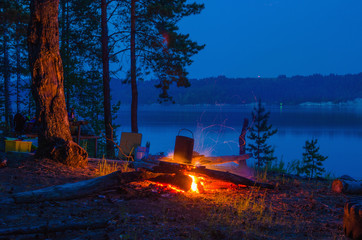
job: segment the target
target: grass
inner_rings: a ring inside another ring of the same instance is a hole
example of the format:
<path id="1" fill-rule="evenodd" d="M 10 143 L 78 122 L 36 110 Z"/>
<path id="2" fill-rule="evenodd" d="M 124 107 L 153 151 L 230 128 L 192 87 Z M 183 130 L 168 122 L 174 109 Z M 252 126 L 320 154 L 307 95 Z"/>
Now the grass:
<path id="1" fill-rule="evenodd" d="M 306 175 L 302 173 L 301 166 L 302 164 L 300 160 L 296 159 L 286 163 L 283 161 L 283 157 L 282 156 L 279 160 L 277 159 L 267 164 L 263 167 L 259 168 L 258 169 L 254 163 L 254 167 L 256 174 L 256 176 L 257 180 L 261 182 L 268 182 L 268 178 L 269 173 L 278 173 L 283 176 L 283 177 L 277 178 L 282 184 L 286 184 L 288 180 L 284 178 L 284 173 L 285 174 L 287 174 L 301 176 Z M 336 178 L 334 173 L 330 171 L 326 171 L 321 177 L 327 180 L 332 180 Z"/>
<path id="2" fill-rule="evenodd" d="M 104 156 L 98 165 L 98 167 L 97 172 L 99 176 L 103 176 L 109 174 L 118 170 L 118 164 L 114 162 L 112 163 L 108 163 Z"/>
<path id="3" fill-rule="evenodd" d="M 272 213 L 271 208 L 267 203 L 266 198 L 266 192 L 259 189 L 252 189 L 241 195 L 231 195 L 220 194 L 216 195 L 211 199 L 212 203 L 212 207 L 209 211 L 208 217 L 207 217 L 211 227 L 217 227 L 220 225 L 229 226 L 232 228 L 239 226 L 248 231 L 254 231 L 257 225 L 260 226 L 270 226 L 276 223 Z"/>

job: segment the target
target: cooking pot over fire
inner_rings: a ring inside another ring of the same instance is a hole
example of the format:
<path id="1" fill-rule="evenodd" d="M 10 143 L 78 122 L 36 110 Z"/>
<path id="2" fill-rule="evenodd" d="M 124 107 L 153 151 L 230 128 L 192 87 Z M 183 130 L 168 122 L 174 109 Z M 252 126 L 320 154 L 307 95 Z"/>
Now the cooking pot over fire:
<path id="1" fill-rule="evenodd" d="M 174 152 L 174 160 L 177 162 L 186 164 L 190 164 L 192 163 L 192 159 L 194 143 L 194 137 L 192 131 L 191 131 L 187 129 L 180 129 L 177 136 L 176 137 Z M 190 133 L 191 133 L 192 138 L 180 135 L 181 132 L 185 132 L 186 131 Z"/>

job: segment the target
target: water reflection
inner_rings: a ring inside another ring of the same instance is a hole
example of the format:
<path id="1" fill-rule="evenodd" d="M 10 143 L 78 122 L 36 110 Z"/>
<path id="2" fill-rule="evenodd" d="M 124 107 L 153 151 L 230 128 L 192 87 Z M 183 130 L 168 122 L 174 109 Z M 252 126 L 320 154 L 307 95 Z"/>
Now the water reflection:
<path id="1" fill-rule="evenodd" d="M 283 106 L 283 112 L 279 107 L 266 107 L 271 113 L 270 122 L 279 129 L 278 133 L 270 139 L 275 148 L 275 155 L 285 161 L 302 158 L 303 147 L 306 140 L 317 138 L 320 145 L 320 150 L 323 155 L 329 156 L 325 163 L 326 168 L 332 171 L 337 175 L 348 174 L 355 177 L 362 178 L 362 151 L 359 150 L 362 145 L 362 108 L 340 107 L 293 107 Z M 175 138 L 180 128 L 187 128 L 195 132 L 195 150 L 212 155 L 238 155 L 238 140 L 244 118 L 251 118 L 252 106 L 240 106 L 236 107 L 230 106 L 189 106 L 185 107 L 171 106 L 164 108 L 154 107 L 141 107 L 139 114 L 139 128 L 143 136 L 143 144 L 147 141 L 151 142 L 151 153 L 163 152 L 167 153 L 173 151 Z M 128 109 L 124 109 L 120 113 L 116 122 L 121 125 L 119 131 L 130 131 L 130 114 Z"/>

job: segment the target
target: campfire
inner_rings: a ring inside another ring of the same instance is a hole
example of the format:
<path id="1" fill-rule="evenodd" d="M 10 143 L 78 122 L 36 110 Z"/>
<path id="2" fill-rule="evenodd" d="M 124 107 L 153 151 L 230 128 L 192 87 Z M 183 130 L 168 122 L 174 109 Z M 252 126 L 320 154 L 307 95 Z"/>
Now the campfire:
<path id="1" fill-rule="evenodd" d="M 250 179 L 228 172 L 208 169 L 204 166 L 198 166 L 188 165 L 171 162 L 159 161 L 158 165 L 152 168 L 152 172 L 158 174 L 156 177 L 147 179 L 147 182 L 154 184 L 160 187 L 164 190 L 166 189 L 172 192 L 194 193 L 199 194 L 206 193 L 217 189 L 226 188 L 234 188 L 252 186 L 268 188 L 272 188 L 273 186 L 268 184 L 256 182 Z"/>
<path id="2" fill-rule="evenodd" d="M 154 183 L 158 186 L 162 187 L 165 190 L 173 191 L 179 193 L 179 192 L 183 193 L 187 192 L 192 193 L 204 193 L 204 178 L 202 177 L 197 177 L 193 175 L 186 175 L 183 177 L 174 177 L 180 180 L 178 181 L 186 181 L 186 183 L 179 182 L 167 183 L 162 183 L 157 181 L 163 181 L 159 179 L 156 179 L 152 181 L 148 180 L 149 183 Z M 187 176 L 191 178 L 192 181 L 191 184 L 187 184 L 189 183 Z"/>

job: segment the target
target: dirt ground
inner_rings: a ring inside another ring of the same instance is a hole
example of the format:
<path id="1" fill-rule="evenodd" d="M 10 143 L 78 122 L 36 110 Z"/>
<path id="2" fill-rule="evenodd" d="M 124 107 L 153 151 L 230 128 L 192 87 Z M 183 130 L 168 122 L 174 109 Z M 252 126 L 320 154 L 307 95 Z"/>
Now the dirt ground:
<path id="1" fill-rule="evenodd" d="M 33 234 L 0 235 L 0 239 L 345 239 L 342 228 L 343 220 L 343 209 L 347 196 L 331 192 L 329 180 L 307 180 L 275 174 L 267 178 L 268 182 L 276 185 L 275 189 L 267 190 L 251 187 L 247 188 L 225 183 L 210 184 L 210 187 L 205 186 L 205 193 L 177 192 L 167 187 L 147 181 L 117 187 L 113 190 L 80 199 L 68 201 L 57 201 L 29 204 L 13 204 L 0 206 L 0 233 L 6 229 L 41 227 L 39 233 Z M 59 184 L 74 182 L 96 177 L 98 167 L 96 162 L 90 162 L 88 167 L 83 169 L 74 169 L 46 160 L 35 160 L 31 155 L 19 162 L 0 169 L 0 198 L 10 197 L 12 193 L 22 192 Z M 63 229 L 56 232 L 49 232 L 50 226 L 60 226 L 71 225 L 75 223 L 85 223 L 89 228 L 78 230 Z"/>

